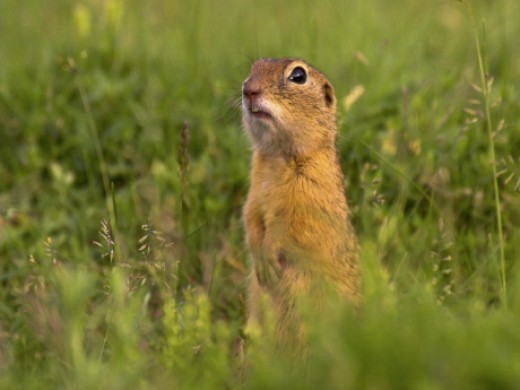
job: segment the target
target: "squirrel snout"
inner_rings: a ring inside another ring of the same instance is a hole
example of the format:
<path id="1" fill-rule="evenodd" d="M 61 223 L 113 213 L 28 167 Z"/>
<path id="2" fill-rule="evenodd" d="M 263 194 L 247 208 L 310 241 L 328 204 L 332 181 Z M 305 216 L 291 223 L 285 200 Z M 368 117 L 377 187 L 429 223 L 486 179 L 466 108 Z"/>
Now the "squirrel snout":
<path id="1" fill-rule="evenodd" d="M 249 79 L 244 82 L 242 90 L 243 100 L 246 109 L 252 113 L 257 113 L 263 109 L 261 109 L 262 105 L 261 101 L 262 89 L 258 83 L 253 81 L 252 79 Z"/>
<path id="2" fill-rule="evenodd" d="M 251 100 L 255 99 L 257 97 L 261 94 L 261 89 L 259 85 L 251 80 L 247 80 L 243 85 L 242 92 L 244 97 Z"/>

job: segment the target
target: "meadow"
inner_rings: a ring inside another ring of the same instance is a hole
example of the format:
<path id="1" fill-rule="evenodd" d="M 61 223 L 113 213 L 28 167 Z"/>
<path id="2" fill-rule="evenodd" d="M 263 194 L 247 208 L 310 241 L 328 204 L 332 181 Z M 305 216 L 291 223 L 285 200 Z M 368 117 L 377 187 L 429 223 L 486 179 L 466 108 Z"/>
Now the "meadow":
<path id="1" fill-rule="evenodd" d="M 520 4 L 517 0 L 308 1 L 158 0 L 4 1 L 0 9 L 0 388 L 129 388 L 446 389 L 520 389 L 520 135 L 520 58 L 518 51 Z M 339 146 L 346 188 L 362 250 L 364 304 L 359 314 L 342 307 L 312 322 L 309 342 L 310 356 L 305 362 L 277 349 L 269 328 L 249 342 L 246 370 L 232 350 L 242 335 L 248 260 L 240 214 L 248 186 L 250 148 L 239 119 L 241 84 L 256 57 L 302 57 L 325 73 L 336 89 L 340 127 Z"/>

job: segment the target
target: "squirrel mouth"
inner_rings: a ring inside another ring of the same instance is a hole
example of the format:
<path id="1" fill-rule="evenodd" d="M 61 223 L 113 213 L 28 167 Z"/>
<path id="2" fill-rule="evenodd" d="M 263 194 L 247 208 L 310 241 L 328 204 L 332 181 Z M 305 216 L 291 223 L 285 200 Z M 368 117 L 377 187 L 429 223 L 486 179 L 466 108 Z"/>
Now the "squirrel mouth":
<path id="1" fill-rule="evenodd" d="M 272 115 L 269 113 L 258 108 L 259 107 L 251 106 L 249 110 L 249 111 L 254 118 L 261 119 L 272 119 Z"/>

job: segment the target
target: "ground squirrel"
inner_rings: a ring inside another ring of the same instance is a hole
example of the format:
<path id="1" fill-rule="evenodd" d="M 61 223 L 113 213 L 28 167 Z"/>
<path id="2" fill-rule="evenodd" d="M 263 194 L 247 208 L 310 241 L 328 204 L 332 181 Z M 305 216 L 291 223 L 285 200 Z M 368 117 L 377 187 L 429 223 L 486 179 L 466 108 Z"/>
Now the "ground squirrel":
<path id="1" fill-rule="evenodd" d="M 261 321 L 257 308 L 261 294 L 267 295 L 275 309 L 277 319 L 277 332 L 282 339 L 290 336 L 298 308 L 298 297 L 308 293 L 318 306 L 322 305 L 318 286 L 330 286 L 356 304 L 360 298 L 360 276 L 357 239 L 349 218 L 349 212 L 344 189 L 344 177 L 340 167 L 336 144 L 337 136 L 336 99 L 333 87 L 323 74 L 302 60 L 289 58 L 285 59 L 265 59 L 256 61 L 242 87 L 243 122 L 253 147 L 250 189 L 244 210 L 247 243 L 252 255 L 253 271 L 250 280 L 248 306 L 248 324 Z"/>

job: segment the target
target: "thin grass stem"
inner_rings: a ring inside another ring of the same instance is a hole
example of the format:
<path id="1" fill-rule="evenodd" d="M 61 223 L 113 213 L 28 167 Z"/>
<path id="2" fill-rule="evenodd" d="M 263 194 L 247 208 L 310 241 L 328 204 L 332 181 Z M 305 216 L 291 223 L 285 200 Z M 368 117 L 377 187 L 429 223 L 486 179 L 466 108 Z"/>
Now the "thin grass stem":
<path id="1" fill-rule="evenodd" d="M 500 257 L 500 268 L 501 292 L 503 305 L 507 309 L 508 305 L 507 298 L 507 290 L 506 271 L 505 252 L 500 195 L 496 163 L 496 154 L 493 130 L 493 124 L 491 112 L 490 89 L 487 79 L 487 71 L 482 50 L 482 44 L 478 30 L 476 18 L 470 3 L 468 0 L 463 0 L 468 11 L 473 27 L 478 63 L 485 115 L 485 119 L 489 145 L 489 158 L 491 163 L 493 178 L 494 198 L 499 245 Z"/>
<path id="2" fill-rule="evenodd" d="M 111 185 L 109 178 L 107 166 L 102 149 L 98 131 L 93 115 L 91 106 L 86 93 L 74 59 L 68 57 L 68 65 L 73 74 L 76 87 L 80 95 L 81 100 L 87 119 L 91 137 L 93 141 L 103 185 L 105 195 L 105 199 L 110 219 L 110 224 L 113 234 L 115 243 L 117 243 L 117 232 L 118 230 L 116 206 L 113 184 Z M 114 259 L 117 259 L 118 251 L 117 244 L 115 244 L 115 250 Z"/>

